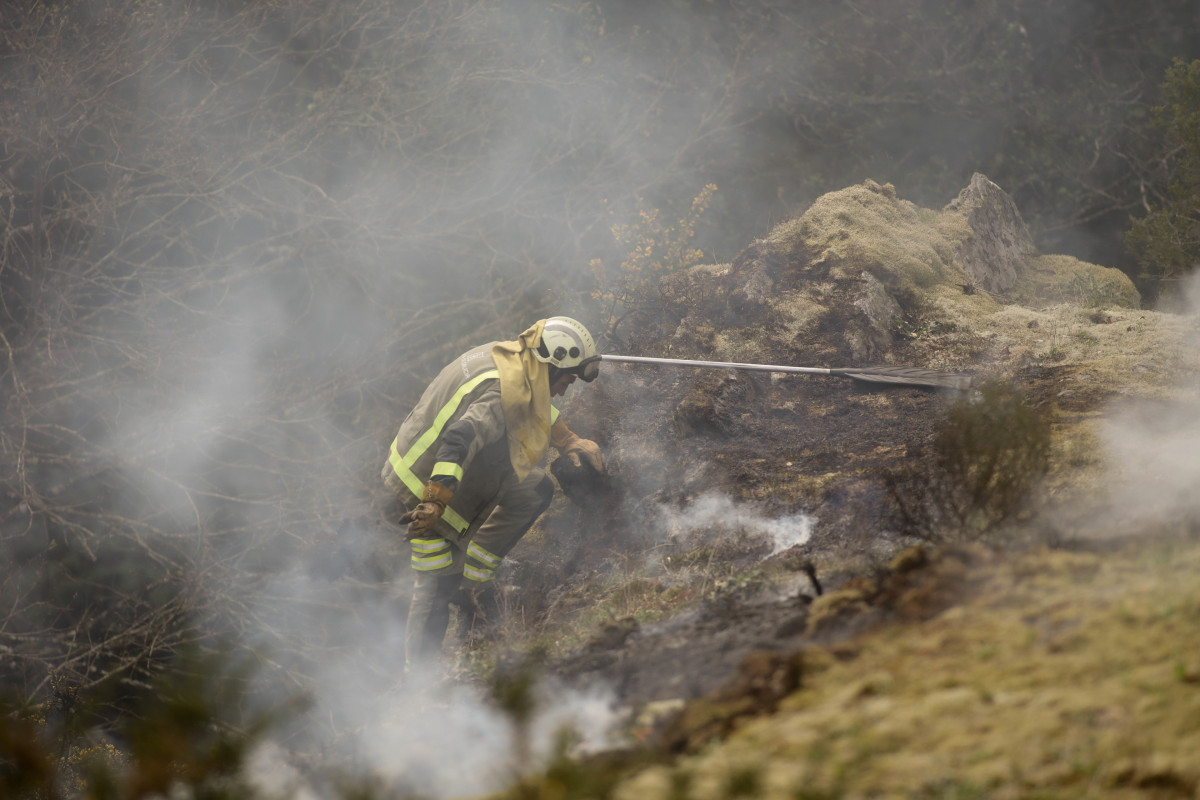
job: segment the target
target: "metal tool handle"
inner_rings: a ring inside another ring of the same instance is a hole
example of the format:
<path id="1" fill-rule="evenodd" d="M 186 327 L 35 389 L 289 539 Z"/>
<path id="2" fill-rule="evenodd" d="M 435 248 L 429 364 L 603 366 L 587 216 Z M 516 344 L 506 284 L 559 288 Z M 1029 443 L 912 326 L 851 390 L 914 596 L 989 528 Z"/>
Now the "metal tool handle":
<path id="1" fill-rule="evenodd" d="M 827 375 L 846 378 L 879 387 L 913 387 L 925 389 L 950 389 L 960 391 L 970 389 L 974 378 L 968 374 L 912 367 L 823 368 L 682 359 L 612 355 L 599 356 L 601 361 L 626 363 L 729 369 L 781 373 L 798 373 Z"/>
<path id="2" fill-rule="evenodd" d="M 819 374 L 830 375 L 839 374 L 839 370 L 824 368 L 788 366 L 782 365 L 772 365 L 680 359 L 615 355 L 604 354 L 600 356 L 601 361 L 633 363 L 718 368 L 768 372 Z"/>

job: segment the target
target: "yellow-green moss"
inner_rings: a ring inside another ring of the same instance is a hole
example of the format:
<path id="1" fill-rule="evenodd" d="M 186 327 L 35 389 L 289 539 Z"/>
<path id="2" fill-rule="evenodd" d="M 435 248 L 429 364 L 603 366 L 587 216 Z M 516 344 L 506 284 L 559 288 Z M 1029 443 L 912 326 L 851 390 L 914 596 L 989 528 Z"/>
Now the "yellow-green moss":
<path id="1" fill-rule="evenodd" d="M 1069 303 L 1087 308 L 1108 307 L 1139 308 L 1141 300 L 1140 295 L 1127 275 L 1119 270 L 1085 262 L 1068 255 L 1044 255 L 1029 260 L 1013 294 L 1016 300 L 1025 304 L 1050 304 Z"/>
<path id="2" fill-rule="evenodd" d="M 761 361 L 760 354 L 769 348 L 770 341 L 769 333 L 761 329 L 732 329 L 717 333 L 714 337 L 713 359 L 735 362 L 752 362 Z"/>
<path id="3" fill-rule="evenodd" d="M 936 225 L 914 205 L 897 197 L 893 186 L 867 182 L 823 195 L 798 221 L 792 220 L 773 230 L 767 239 L 791 253 L 801 244 L 813 257 L 814 262 L 828 264 L 832 279 L 857 279 L 865 269 L 887 283 L 908 288 L 927 288 L 946 281 L 966 282 L 965 273 L 954 263 L 953 246 Z"/>
<path id="4" fill-rule="evenodd" d="M 812 293 L 788 292 L 775 297 L 771 304 L 772 308 L 780 312 L 782 323 L 792 337 L 798 336 L 807 330 L 828 312 L 828 308 L 818 300 L 820 287 L 812 287 Z"/>
<path id="5" fill-rule="evenodd" d="M 962 214 L 925 210 L 897 197 L 894 187 L 869 181 L 827 194 L 818 199 L 802 217 L 784 221 L 768 234 L 767 240 L 783 254 L 808 253 L 813 264 L 827 267 L 833 279 L 855 279 L 866 269 L 894 287 L 942 292 L 970 282 L 955 256 L 958 244 L 973 236 Z M 1009 300 L 1027 304 L 1051 304 L 1068 303 L 1088 307 L 1140 307 L 1140 296 L 1128 277 L 1118 270 L 1084 262 L 1067 255 L 1047 255 L 1030 258 Z"/>
<path id="6" fill-rule="evenodd" d="M 1192 796 L 1200 787 L 1200 677 L 1200 547 L 1195 542 L 1136 544 L 1119 554 L 1102 556 L 1043 550 L 1006 562 L 988 562 L 971 577 L 980 590 L 972 600 L 920 625 L 890 627 L 859 639 L 851 660 L 826 659 L 819 669 L 805 671 L 804 685 L 774 715 L 749 722 L 719 746 L 682 763 L 696 800 L 721 797 L 723 778 L 736 770 L 757 770 L 765 798 L 790 798 L 800 792 L 848 797 L 941 795 L 969 787 L 989 796 L 1140 796 L 1153 787 L 1172 787 L 1179 796 Z M 652 770 L 626 783 L 615 796 L 628 799 L 661 784 L 665 773 Z M 830 595 L 829 611 L 855 599 Z"/>
<path id="7" fill-rule="evenodd" d="M 841 617 L 860 614 L 868 608 L 867 596 L 861 587 L 851 587 L 823 594 L 815 600 L 810 609 L 808 627 L 809 634 L 819 634 L 822 630 L 835 623 Z"/>

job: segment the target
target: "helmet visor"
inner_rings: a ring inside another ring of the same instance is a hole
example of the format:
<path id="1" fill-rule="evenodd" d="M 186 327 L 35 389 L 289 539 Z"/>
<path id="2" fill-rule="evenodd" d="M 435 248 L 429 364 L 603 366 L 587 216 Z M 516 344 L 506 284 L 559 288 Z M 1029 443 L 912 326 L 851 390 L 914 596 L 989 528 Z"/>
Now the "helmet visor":
<path id="1" fill-rule="evenodd" d="M 601 357 L 597 355 L 585 359 L 575 366 L 567 370 L 586 382 L 590 382 L 594 380 L 598 377 Z"/>

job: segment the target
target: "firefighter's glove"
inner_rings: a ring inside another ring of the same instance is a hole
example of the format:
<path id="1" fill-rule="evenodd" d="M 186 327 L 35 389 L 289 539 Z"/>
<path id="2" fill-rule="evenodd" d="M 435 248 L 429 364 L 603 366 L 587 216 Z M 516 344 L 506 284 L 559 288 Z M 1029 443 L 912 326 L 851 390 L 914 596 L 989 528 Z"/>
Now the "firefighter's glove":
<path id="1" fill-rule="evenodd" d="M 430 481 L 426 484 L 421 503 L 403 515 L 399 520 L 400 525 L 408 524 L 408 529 L 404 537 L 406 541 L 422 536 L 431 530 L 443 514 L 447 505 L 452 498 L 453 494 L 449 489 L 434 481 Z"/>
<path id="2" fill-rule="evenodd" d="M 598 472 L 602 474 L 605 470 L 605 463 L 603 455 L 598 445 L 593 441 L 580 437 L 569 430 L 564 422 L 560 417 L 551 428 L 551 442 L 576 467 L 581 466 L 581 459 L 585 460 Z"/>
<path id="3" fill-rule="evenodd" d="M 581 466 L 581 459 L 586 460 L 598 473 L 604 473 L 606 467 L 604 458 L 599 446 L 593 441 L 576 436 L 564 449 L 564 453 L 574 466 Z"/>

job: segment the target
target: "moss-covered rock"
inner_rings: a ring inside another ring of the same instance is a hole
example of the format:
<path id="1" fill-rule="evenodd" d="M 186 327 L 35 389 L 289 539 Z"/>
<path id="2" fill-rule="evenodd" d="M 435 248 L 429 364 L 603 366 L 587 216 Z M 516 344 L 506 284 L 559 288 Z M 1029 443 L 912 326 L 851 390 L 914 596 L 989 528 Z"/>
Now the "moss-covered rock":
<path id="1" fill-rule="evenodd" d="M 881 185 L 869 180 L 861 184 L 827 194 L 817 200 L 799 220 L 779 225 L 767 238 L 794 254 L 806 253 L 810 255 L 805 270 L 810 278 L 858 281 L 864 269 L 894 290 L 927 289 L 942 283 L 967 281 L 967 275 L 956 262 L 953 243 L 936 224 L 936 215 L 899 198 L 892 184 Z"/>
<path id="2" fill-rule="evenodd" d="M 1130 279 L 1119 270 L 1081 261 L 1069 255 L 1046 255 L 1030 258 L 1012 291 L 1016 300 L 1025 305 L 1071 304 L 1089 308 L 1140 308 L 1141 296 Z"/>
<path id="3" fill-rule="evenodd" d="M 937 361 L 922 366 L 950 367 L 988 355 L 993 349 L 973 335 L 985 317 L 1013 305 L 1038 309 L 1064 304 L 1093 308 L 1136 308 L 1141 300 L 1130 279 L 1121 272 L 1063 255 L 1039 255 L 1012 199 L 984 176 L 977 173 L 956 199 L 940 211 L 920 208 L 899 197 L 894 187 L 869 181 L 821 196 L 803 215 L 784 221 L 740 253 L 730 265 L 700 266 L 665 279 L 660 294 L 668 300 L 666 316 L 647 315 L 635 339 L 659 342 L 657 351 L 734 361 L 809 360 L 858 364 L 901 363 L 926 355 L 912 340 L 938 336 Z M 1010 341 L 999 347 L 1033 346 L 1025 341 Z"/>

